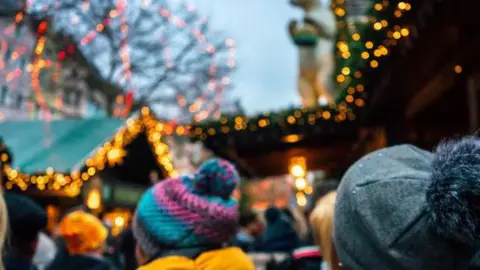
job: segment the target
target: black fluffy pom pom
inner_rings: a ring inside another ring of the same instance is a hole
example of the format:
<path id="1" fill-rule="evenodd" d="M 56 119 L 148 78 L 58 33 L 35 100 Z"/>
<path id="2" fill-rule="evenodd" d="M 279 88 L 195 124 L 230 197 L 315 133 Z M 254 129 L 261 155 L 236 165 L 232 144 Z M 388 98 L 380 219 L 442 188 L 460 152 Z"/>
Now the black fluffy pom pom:
<path id="1" fill-rule="evenodd" d="M 431 220 L 437 232 L 446 237 L 472 246 L 480 244 L 480 140 L 475 137 L 468 137 L 457 140 L 447 141 L 440 144 L 437 148 L 432 165 L 431 183 L 426 194 L 427 203 L 431 214 Z"/>

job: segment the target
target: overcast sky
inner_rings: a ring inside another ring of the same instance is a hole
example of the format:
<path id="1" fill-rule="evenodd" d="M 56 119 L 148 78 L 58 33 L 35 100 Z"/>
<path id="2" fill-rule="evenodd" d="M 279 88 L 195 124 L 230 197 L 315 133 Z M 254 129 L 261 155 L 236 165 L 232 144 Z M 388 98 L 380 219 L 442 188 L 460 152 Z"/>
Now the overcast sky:
<path id="1" fill-rule="evenodd" d="M 301 13 L 290 5 L 288 0 L 190 0 L 198 6 L 200 12 L 210 18 L 211 26 L 217 29 L 222 30 L 236 41 L 238 69 L 233 77 L 234 88 L 231 92 L 233 96 L 240 97 L 242 103 L 249 114 L 286 108 L 293 104 L 298 105 L 300 104 L 296 88 L 297 82 L 298 58 L 296 49 L 290 40 L 287 31 L 287 24 L 291 19 L 300 17 Z"/>

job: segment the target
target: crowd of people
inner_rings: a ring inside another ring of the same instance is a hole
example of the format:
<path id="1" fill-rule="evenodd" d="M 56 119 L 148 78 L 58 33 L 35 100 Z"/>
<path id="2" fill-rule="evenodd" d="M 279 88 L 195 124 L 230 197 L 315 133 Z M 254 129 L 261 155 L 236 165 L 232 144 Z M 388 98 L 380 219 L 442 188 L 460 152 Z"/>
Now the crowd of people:
<path id="1" fill-rule="evenodd" d="M 112 244 L 108 228 L 96 216 L 81 209 L 75 209 L 65 214 L 52 234 L 46 235 L 47 217 L 43 209 L 29 198 L 17 194 L 5 193 L 0 197 L 0 246 L 4 255 L 0 267 L 7 270 L 107 270 L 122 269 L 157 270 L 204 270 L 225 269 L 254 270 L 255 253 L 284 255 L 283 260 L 270 259 L 266 269 L 293 270 L 328 269 L 478 269 L 478 248 L 480 244 L 480 139 L 473 136 L 441 143 L 433 154 L 410 145 L 389 147 L 366 155 L 349 168 L 338 187 L 332 186 L 322 191 L 311 210 L 304 214 L 292 209 L 269 208 L 263 215 L 250 211 L 239 213 L 237 202 L 231 195 L 239 183 L 239 175 L 231 163 L 218 159 L 212 159 L 205 162 L 195 174 L 159 182 L 145 192 L 138 204 L 130 227 L 122 233 L 120 243 Z"/>

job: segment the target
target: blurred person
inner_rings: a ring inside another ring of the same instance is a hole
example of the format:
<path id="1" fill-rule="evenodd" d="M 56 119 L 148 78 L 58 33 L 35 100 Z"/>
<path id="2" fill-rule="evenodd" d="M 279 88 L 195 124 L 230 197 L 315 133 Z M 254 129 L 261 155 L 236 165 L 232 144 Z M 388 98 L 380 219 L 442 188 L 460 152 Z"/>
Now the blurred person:
<path id="1" fill-rule="evenodd" d="M 93 215 L 82 211 L 75 211 L 66 215 L 59 224 L 59 235 L 62 238 L 68 254 L 62 253 L 60 258 L 56 259 L 46 270 L 61 270 L 65 269 L 74 270 L 110 270 L 115 268 L 110 262 L 103 257 L 103 253 L 105 248 L 105 243 L 108 236 L 108 231 L 104 224 L 99 219 Z"/>
<path id="2" fill-rule="evenodd" d="M 137 263 L 135 256 L 135 251 L 136 243 L 131 226 L 128 227 L 128 228 L 124 230 L 120 236 L 121 241 L 120 248 L 120 252 L 119 250 L 122 260 L 123 268 L 126 270 L 132 270 L 137 269 L 138 264 Z"/>
<path id="3" fill-rule="evenodd" d="M 39 270 L 44 270 L 54 259 L 56 255 L 57 249 L 57 247 L 55 243 L 46 233 L 42 232 L 39 235 L 37 248 L 35 254 L 33 258 L 33 263 L 37 268 Z"/>
<path id="4" fill-rule="evenodd" d="M 332 191 L 319 200 L 310 217 L 314 239 L 317 245 L 320 247 L 323 258 L 323 264 L 322 269 L 329 270 L 339 270 L 339 262 L 333 241 L 333 226 L 334 208 L 336 196 L 336 192 Z"/>
<path id="5" fill-rule="evenodd" d="M 266 252 L 286 252 L 290 253 L 296 248 L 299 243 L 298 235 L 294 227 L 294 222 L 288 217 L 283 213 L 283 211 L 275 207 L 271 207 L 265 211 L 265 218 L 267 223 L 265 232 L 261 238 L 260 250 Z"/>
<path id="6" fill-rule="evenodd" d="M 306 241 L 309 235 L 309 229 L 307 221 L 304 215 L 298 208 L 294 207 L 291 207 L 284 209 L 284 213 L 288 216 L 293 223 L 294 224 L 294 228 L 296 231 L 301 241 Z"/>
<path id="7" fill-rule="evenodd" d="M 112 233 L 112 228 L 110 224 L 104 223 L 107 229 L 108 233 L 107 240 L 106 238 L 104 252 L 103 256 L 117 268 L 122 268 L 121 255 L 119 251 L 120 247 L 119 242 L 119 238 L 114 236 Z"/>
<path id="8" fill-rule="evenodd" d="M 382 149 L 367 155 L 351 166 L 343 178 L 337 193 L 334 217 L 334 240 L 336 249 L 344 269 L 468 269 L 471 260 L 480 246 L 480 212 L 479 208 L 480 194 L 480 141 L 478 137 L 467 137 L 440 143 L 434 154 L 411 145 L 402 145 Z"/>
<path id="9" fill-rule="evenodd" d="M 5 193 L 5 202 L 8 210 L 9 228 L 9 244 L 4 257 L 5 270 L 28 270 L 37 269 L 32 262 L 37 249 L 39 234 L 47 225 L 47 217 L 46 213 L 37 203 L 25 196 L 9 193 Z"/>
<path id="10" fill-rule="evenodd" d="M 241 248 L 245 252 L 251 252 L 256 250 L 256 244 L 258 236 L 262 233 L 263 229 L 263 225 L 259 219 L 257 214 L 252 211 L 246 211 L 240 215 L 239 223 L 240 227 L 233 241 L 233 245 Z"/>
<path id="11" fill-rule="evenodd" d="M 253 270 L 254 266 L 249 257 L 238 247 L 224 247 L 235 235 L 238 224 L 238 208 L 236 200 L 231 197 L 234 190 L 239 182 L 239 176 L 233 165 L 226 161 L 218 159 L 212 159 L 205 162 L 194 175 L 164 180 L 156 184 L 144 193 L 137 207 L 133 221 L 133 233 L 137 242 L 137 260 L 140 265 L 139 270 L 155 270 L 159 269 L 172 270 L 202 270 L 225 269 Z"/>
<path id="12" fill-rule="evenodd" d="M 52 233 L 52 238 L 54 241 L 56 245 L 56 253 L 55 257 L 52 262 L 51 262 L 47 268 L 53 268 L 55 269 L 54 265 L 58 265 L 69 256 L 68 250 L 66 246 L 65 239 L 62 237 L 60 229 L 60 224 L 57 224 L 57 225 Z M 83 212 L 88 213 L 88 209 L 83 205 L 78 205 L 76 206 L 71 208 L 66 211 L 60 216 L 60 220 L 62 220 L 71 213 L 79 211 Z"/>

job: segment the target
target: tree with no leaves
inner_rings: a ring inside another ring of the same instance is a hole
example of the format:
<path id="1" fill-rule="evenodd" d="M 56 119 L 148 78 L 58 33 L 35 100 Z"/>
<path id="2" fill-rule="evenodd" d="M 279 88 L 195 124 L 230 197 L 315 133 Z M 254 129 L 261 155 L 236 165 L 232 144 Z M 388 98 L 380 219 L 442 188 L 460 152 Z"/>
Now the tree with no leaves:
<path id="1" fill-rule="evenodd" d="M 48 19 L 53 28 L 54 36 L 66 37 L 74 42 L 91 66 L 98 71 L 102 79 L 122 89 L 135 97 L 133 108 L 145 105 L 149 105 L 163 117 L 182 121 L 201 120 L 218 112 L 224 95 L 230 84 L 230 74 L 235 66 L 233 40 L 224 38 L 220 33 L 211 30 L 206 18 L 199 15 L 193 5 L 182 3 L 171 3 L 167 0 L 144 0 L 140 1 L 126 0 L 93 0 L 87 1 L 66 0 L 27 4 L 27 14 L 39 19 Z"/>

